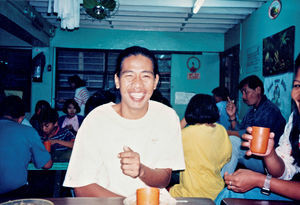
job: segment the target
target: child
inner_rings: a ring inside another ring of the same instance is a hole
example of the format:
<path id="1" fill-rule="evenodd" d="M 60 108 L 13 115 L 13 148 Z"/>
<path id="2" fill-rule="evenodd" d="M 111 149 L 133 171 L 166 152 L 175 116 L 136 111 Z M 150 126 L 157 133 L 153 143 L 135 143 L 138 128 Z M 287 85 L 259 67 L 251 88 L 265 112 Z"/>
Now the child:
<path id="1" fill-rule="evenodd" d="M 180 173 L 180 183 L 173 186 L 170 190 L 170 194 L 174 197 L 205 197 L 214 200 L 224 186 L 224 182 L 221 176 L 220 172 L 225 163 L 229 162 L 231 155 L 231 143 L 224 127 L 216 123 L 219 118 L 219 113 L 214 99 L 211 95 L 197 94 L 190 100 L 185 113 L 185 119 L 189 126 L 182 130 L 182 139 L 186 169 Z"/>
<path id="2" fill-rule="evenodd" d="M 44 142 L 45 141 L 49 140 L 51 143 L 51 153 L 52 151 L 61 150 L 67 150 L 73 148 L 73 146 L 75 138 L 74 134 L 72 132 L 65 128 L 60 128 L 58 125 L 58 114 L 55 109 L 50 108 L 44 112 L 42 112 L 39 118 L 39 123 L 40 123 L 43 134 L 42 138 Z"/>
<path id="3" fill-rule="evenodd" d="M 74 99 L 68 99 L 64 104 L 63 111 L 66 115 L 61 116 L 58 120 L 58 124 L 60 128 L 66 128 L 70 130 L 75 136 L 84 118 L 83 116 L 76 114 L 80 112 L 80 108 L 77 103 Z"/>

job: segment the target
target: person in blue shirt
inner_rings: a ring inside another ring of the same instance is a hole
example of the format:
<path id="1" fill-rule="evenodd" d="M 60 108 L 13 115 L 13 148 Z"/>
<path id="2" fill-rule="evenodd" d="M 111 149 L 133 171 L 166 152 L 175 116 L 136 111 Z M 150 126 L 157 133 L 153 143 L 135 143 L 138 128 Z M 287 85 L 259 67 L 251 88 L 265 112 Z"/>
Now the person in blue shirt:
<path id="1" fill-rule="evenodd" d="M 0 108 L 1 117 L 0 118 L 0 198 L 5 198 L 26 197 L 28 193 L 27 172 L 28 164 L 32 161 L 36 168 L 44 168 L 46 169 L 51 168 L 52 164 L 51 156 L 45 148 L 41 141 L 40 137 L 34 128 L 21 124 L 22 121 L 25 115 L 25 109 L 22 100 L 17 96 L 8 96 L 2 101 Z"/>
<path id="2" fill-rule="evenodd" d="M 239 85 L 239 88 L 242 94 L 242 98 L 245 104 L 251 107 L 243 118 L 242 122 L 238 123 L 236 116 L 236 107 L 233 101 L 229 101 L 226 109 L 230 119 L 231 123 L 231 130 L 227 131 L 229 135 L 237 135 L 234 139 L 231 138 L 232 145 L 239 148 L 238 153 L 232 153 L 232 160 L 238 158 L 239 163 L 243 164 L 247 168 L 257 172 L 264 173 L 264 165 L 262 160 L 254 156 L 248 157 L 244 156 L 246 151 L 240 148 L 241 142 L 241 136 L 245 133 L 247 127 L 255 126 L 266 127 L 270 128 L 271 132 L 275 133 L 274 140 L 275 144 L 274 148 L 278 146 L 279 138 L 283 134 L 286 121 L 282 115 L 280 109 L 273 103 L 264 95 L 264 88 L 263 83 L 256 75 L 251 75 L 242 80 Z"/>
<path id="3" fill-rule="evenodd" d="M 222 125 L 223 125 L 226 130 L 229 130 L 231 126 L 230 120 L 226 110 L 226 108 L 229 96 L 229 92 L 227 88 L 225 87 L 220 87 L 222 86 L 218 87 L 217 87 L 212 90 L 212 93 L 216 102 L 217 108 L 218 108 L 220 117 L 218 121 L 217 122 Z"/>

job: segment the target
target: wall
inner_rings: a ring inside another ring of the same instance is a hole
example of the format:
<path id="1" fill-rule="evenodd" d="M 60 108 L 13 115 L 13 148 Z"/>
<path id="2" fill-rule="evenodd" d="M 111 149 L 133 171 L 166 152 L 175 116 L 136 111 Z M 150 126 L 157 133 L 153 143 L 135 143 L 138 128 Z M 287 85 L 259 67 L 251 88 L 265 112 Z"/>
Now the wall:
<path id="1" fill-rule="evenodd" d="M 103 49 L 123 49 L 130 46 L 137 45 L 145 47 L 151 50 L 181 51 L 198 51 L 219 52 L 224 50 L 224 35 L 222 34 L 203 33 L 163 32 L 139 31 L 130 31 L 95 29 L 91 29 L 79 28 L 78 30 L 70 31 L 65 31 L 58 29 L 55 36 L 51 42 L 52 47 L 80 48 Z"/>
<path id="2" fill-rule="evenodd" d="M 256 11 L 249 17 L 240 25 L 241 29 L 241 37 L 240 35 L 241 43 L 240 41 L 241 47 L 240 59 L 241 65 L 240 76 L 240 80 L 244 78 L 249 75 L 257 75 L 263 80 L 265 79 L 262 75 L 262 53 L 263 39 L 267 37 L 277 33 L 289 27 L 294 25 L 296 27 L 295 34 L 295 45 L 294 60 L 300 51 L 299 33 L 300 23 L 299 19 L 300 17 L 300 12 L 297 10 L 300 6 L 300 0 L 281 0 L 282 4 L 282 10 L 278 17 L 272 20 L 268 16 L 268 8 L 272 1 L 273 0 L 269 0 L 266 4 Z M 247 53 L 248 49 L 254 48 L 258 47 L 260 52 L 258 62 L 259 69 L 255 70 L 251 70 L 247 68 Z M 244 116 L 248 108 L 242 101 L 240 95 L 239 104 L 239 108 L 240 116 Z M 284 109 L 288 109 L 290 112 L 290 105 Z M 224 41 L 228 41 L 227 37 Z M 292 86 L 291 82 L 288 86 Z"/>
<path id="3" fill-rule="evenodd" d="M 192 52 L 196 51 L 219 52 L 224 50 L 224 34 L 198 33 L 186 33 L 164 32 L 129 31 L 109 30 L 85 29 L 81 29 L 70 31 L 57 30 L 54 38 L 52 39 L 50 48 L 35 48 L 34 51 L 33 56 L 37 55 L 37 51 L 45 51 L 47 61 L 46 66 L 50 63 L 53 67 L 52 71 L 48 72 L 46 67 L 44 72 L 43 83 L 33 83 L 32 90 L 32 108 L 39 99 L 39 98 L 44 99 L 50 102 L 54 105 L 55 89 L 55 51 L 55 47 L 77 48 L 94 49 L 122 49 L 134 45 L 144 46 L 151 50 L 178 51 L 185 51 Z M 194 85 L 196 87 L 195 92 L 210 92 L 212 86 L 208 86 L 207 90 L 202 87 L 205 85 L 210 84 L 212 80 L 209 78 L 201 78 L 200 82 L 187 83 L 185 73 L 181 76 L 176 73 L 182 73 L 182 69 L 186 72 L 187 68 L 180 65 L 177 61 L 181 61 L 184 65 L 186 57 L 180 57 L 180 55 L 175 55 L 174 60 L 172 58 L 172 74 L 176 75 L 176 80 L 171 79 L 171 95 L 175 94 L 173 90 L 190 91 Z M 219 72 L 217 67 L 219 60 L 216 53 L 211 55 L 216 56 L 212 62 L 210 57 L 200 57 L 203 61 L 203 65 L 213 68 L 218 74 Z M 185 106 L 175 106 L 174 108 L 179 111 L 180 116 L 184 112 Z M 215 74 L 213 75 L 216 80 L 214 84 L 218 84 L 219 79 Z M 185 85 L 186 90 L 180 86 Z M 197 87 L 201 87 L 200 91 Z M 210 62 L 212 66 L 209 65 Z M 32 109 L 32 114 L 34 110 Z"/>
<path id="4" fill-rule="evenodd" d="M 191 73 L 187 67 L 187 59 L 192 55 L 181 55 L 177 54 L 172 55 L 172 63 L 171 84 L 171 103 L 173 107 L 181 119 L 184 115 L 185 110 L 187 105 L 181 104 L 175 104 L 175 92 L 181 92 L 192 93 L 199 94 L 197 93 L 207 94 L 211 94 L 212 89 L 219 86 L 219 55 L 216 53 L 203 53 L 203 55 L 195 55 L 200 61 L 200 69 L 196 72 L 200 74 L 200 79 L 195 79 L 189 80 L 187 77 L 188 73 Z"/>

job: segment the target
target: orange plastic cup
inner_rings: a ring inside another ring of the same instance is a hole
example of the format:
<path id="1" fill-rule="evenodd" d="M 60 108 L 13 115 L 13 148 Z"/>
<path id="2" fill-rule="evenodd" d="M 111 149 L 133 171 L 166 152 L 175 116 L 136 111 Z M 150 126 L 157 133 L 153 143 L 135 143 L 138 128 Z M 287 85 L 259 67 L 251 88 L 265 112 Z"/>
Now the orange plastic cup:
<path id="1" fill-rule="evenodd" d="M 51 142 L 48 140 L 44 142 L 44 145 L 47 151 L 50 152 L 51 152 Z"/>
<path id="2" fill-rule="evenodd" d="M 266 153 L 267 149 L 270 132 L 270 128 L 261 127 L 253 126 L 252 129 L 252 133 L 253 139 L 251 140 L 250 147 L 251 152 L 255 153 L 264 154 Z"/>
<path id="3" fill-rule="evenodd" d="M 136 193 L 137 203 L 135 204 L 140 205 L 159 205 L 159 198 L 160 192 L 159 188 L 149 187 L 145 188 L 143 188 L 137 189 Z"/>

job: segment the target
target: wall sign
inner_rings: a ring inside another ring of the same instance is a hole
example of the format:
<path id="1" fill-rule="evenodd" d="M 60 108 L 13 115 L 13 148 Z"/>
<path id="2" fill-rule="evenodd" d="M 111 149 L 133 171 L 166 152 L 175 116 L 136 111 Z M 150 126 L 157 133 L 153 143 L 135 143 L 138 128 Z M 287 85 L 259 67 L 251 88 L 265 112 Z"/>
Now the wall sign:
<path id="1" fill-rule="evenodd" d="M 197 73 L 197 72 L 200 68 L 200 61 L 197 57 L 193 56 L 189 57 L 187 61 L 186 65 L 187 63 L 187 68 L 189 69 L 190 73 L 189 72 L 187 78 L 190 79 L 200 79 L 200 73 Z"/>
<path id="2" fill-rule="evenodd" d="M 273 1 L 270 5 L 268 10 L 268 14 L 270 19 L 275 19 L 279 14 L 281 10 L 282 5 L 281 4 L 280 0 L 273 0 Z"/>

